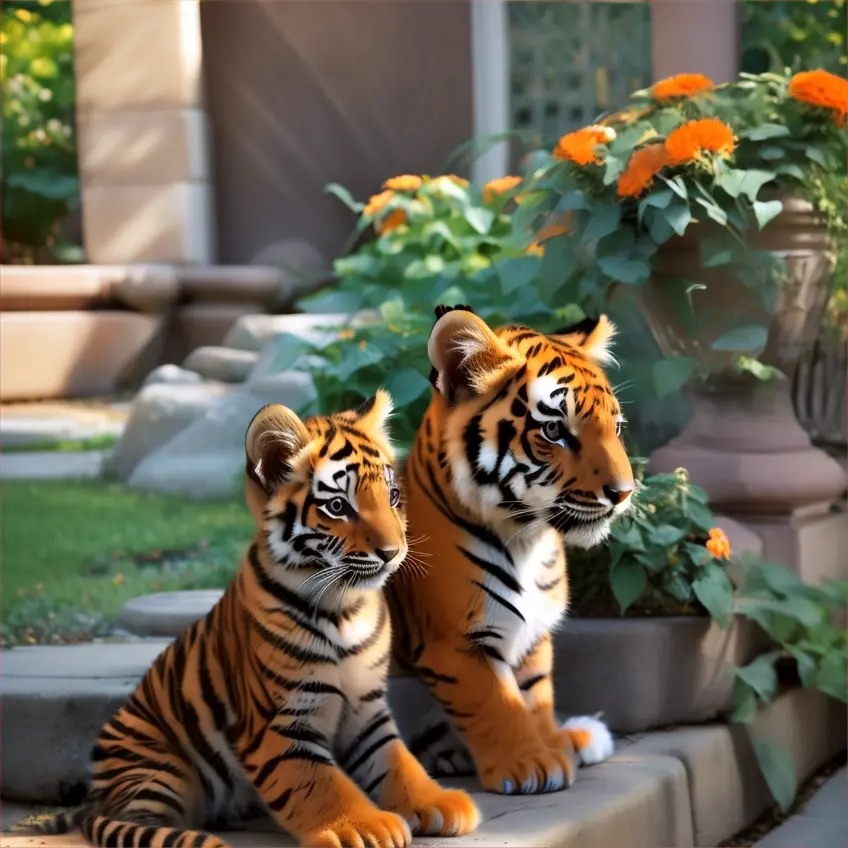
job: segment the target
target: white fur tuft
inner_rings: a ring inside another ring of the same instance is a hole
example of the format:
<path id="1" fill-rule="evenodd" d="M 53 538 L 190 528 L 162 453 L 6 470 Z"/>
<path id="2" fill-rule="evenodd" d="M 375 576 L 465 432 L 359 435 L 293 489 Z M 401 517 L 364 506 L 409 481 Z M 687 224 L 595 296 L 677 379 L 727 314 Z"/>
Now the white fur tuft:
<path id="1" fill-rule="evenodd" d="M 589 744 L 577 751 L 583 765 L 591 765 L 599 763 L 609 758 L 614 752 L 614 744 L 612 736 L 606 725 L 596 718 L 589 716 L 582 716 L 569 718 L 562 726 L 567 730 L 576 730 L 588 732 L 590 737 Z"/>

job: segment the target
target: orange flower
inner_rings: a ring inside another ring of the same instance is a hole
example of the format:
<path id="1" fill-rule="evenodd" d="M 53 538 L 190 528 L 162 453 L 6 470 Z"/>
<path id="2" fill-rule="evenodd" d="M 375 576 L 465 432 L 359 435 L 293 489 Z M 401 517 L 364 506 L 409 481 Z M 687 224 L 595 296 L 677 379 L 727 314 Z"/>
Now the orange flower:
<path id="1" fill-rule="evenodd" d="M 362 213 L 370 217 L 375 215 L 384 208 L 394 195 L 394 192 L 390 190 L 384 190 L 378 194 L 371 196 Z"/>
<path id="2" fill-rule="evenodd" d="M 674 165 L 698 159 L 704 152 L 713 152 L 725 157 L 731 156 L 735 146 L 735 139 L 731 128 L 720 120 L 711 118 L 690 121 L 678 127 L 669 134 L 665 142 L 665 149 L 669 158 L 669 163 Z"/>
<path id="3" fill-rule="evenodd" d="M 715 557 L 719 559 L 730 559 L 731 552 L 728 538 L 724 532 L 717 527 L 710 530 L 708 536 L 708 540 L 705 545 L 708 551 Z"/>
<path id="4" fill-rule="evenodd" d="M 655 83 L 651 89 L 652 96 L 657 100 L 667 100 L 680 97 L 688 97 L 712 89 L 714 85 L 713 81 L 702 74 L 678 74 Z"/>
<path id="5" fill-rule="evenodd" d="M 636 150 L 632 155 L 625 171 L 620 175 L 617 185 L 618 196 L 623 198 L 628 197 L 634 198 L 640 196 L 651 184 L 654 178 L 668 163 L 668 156 L 665 147 L 662 143 L 653 143 Z"/>
<path id="6" fill-rule="evenodd" d="M 537 241 L 533 241 L 528 247 L 525 251 L 525 255 L 536 255 L 540 257 L 544 255 L 544 249 Z"/>
<path id="7" fill-rule="evenodd" d="M 483 187 L 483 199 L 484 203 L 489 203 L 496 197 L 517 187 L 522 181 L 521 177 L 517 176 L 504 176 L 504 177 L 491 180 Z"/>
<path id="8" fill-rule="evenodd" d="M 386 180 L 382 187 L 387 190 L 413 192 L 420 188 L 423 183 L 423 179 L 419 176 L 415 175 L 399 175 Z"/>
<path id="9" fill-rule="evenodd" d="M 566 213 L 559 218 L 565 223 L 556 222 L 545 225 L 539 232 L 535 241 L 525 250 L 525 254 L 543 256 L 544 254 L 544 242 L 552 238 L 562 235 L 569 235 L 572 231 L 569 226 L 572 217 L 571 213 Z"/>
<path id="10" fill-rule="evenodd" d="M 841 125 L 845 125 L 848 112 L 848 81 L 844 78 L 822 70 L 815 70 L 796 73 L 790 81 L 789 90 L 790 97 L 805 103 L 834 111 L 837 122 Z"/>
<path id="11" fill-rule="evenodd" d="M 459 186 L 465 188 L 469 187 L 469 181 L 466 179 L 453 174 L 448 174 L 450 175 L 445 175 L 447 178 Z"/>
<path id="12" fill-rule="evenodd" d="M 376 224 L 376 229 L 379 235 L 384 234 L 398 228 L 408 221 L 408 217 L 405 211 L 401 209 L 394 209 L 384 219 Z"/>
<path id="13" fill-rule="evenodd" d="M 554 157 L 561 160 L 570 161 L 582 166 L 586 166 L 593 163 L 598 165 L 603 161 L 596 151 L 597 146 L 601 144 L 607 144 L 617 136 L 613 128 L 597 125 L 593 125 L 565 135 L 561 137 L 553 152 Z"/>

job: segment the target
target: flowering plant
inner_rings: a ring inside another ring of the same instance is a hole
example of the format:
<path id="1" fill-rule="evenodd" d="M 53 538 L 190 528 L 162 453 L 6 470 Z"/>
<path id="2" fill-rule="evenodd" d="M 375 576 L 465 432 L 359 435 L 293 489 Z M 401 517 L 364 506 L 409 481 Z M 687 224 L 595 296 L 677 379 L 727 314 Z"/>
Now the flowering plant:
<path id="1" fill-rule="evenodd" d="M 393 432 L 401 445 L 410 443 L 429 397 L 427 340 L 433 321 L 433 308 L 440 303 L 471 303 L 484 320 L 497 324 L 519 321 L 550 331 L 571 321 L 568 310 L 551 308 L 538 286 L 539 255 L 525 255 L 523 242 L 512 234 L 511 215 L 523 190 L 520 177 L 506 176 L 478 189 L 456 176 L 399 175 L 390 179 L 365 203 L 357 202 L 341 186 L 328 186 L 358 217 L 356 233 L 363 240 L 354 251 L 334 262 L 336 286 L 301 300 L 297 305 L 306 312 L 356 314 L 368 309 L 378 312 L 380 321 L 358 321 L 345 326 L 330 345 L 310 345 L 289 335 L 279 338 L 275 368 L 284 371 L 305 355 L 317 389 L 316 407 L 333 408 L 355 403 L 383 384 L 392 394 L 397 410 Z"/>
<path id="2" fill-rule="evenodd" d="M 783 199 L 790 194 L 812 200 L 834 239 L 844 241 L 847 141 L 848 80 L 820 70 L 794 74 L 741 75 L 735 83 L 716 86 L 705 75 L 684 74 L 656 83 L 651 89 L 635 93 L 627 107 L 595 125 L 564 136 L 526 185 L 527 198 L 513 220 L 518 231 L 535 232 L 563 213 L 570 213 L 575 238 L 552 238 L 546 246 L 541 275 L 554 279 L 562 297 L 598 311 L 613 284 L 638 285 L 648 281 L 662 247 L 697 223 L 703 267 L 729 270 L 760 295 L 765 307 L 774 298 L 775 267 L 747 247 L 751 234 L 764 229 L 783 209 Z M 733 327 L 713 344 L 716 350 L 734 351 L 741 366 L 762 374 L 753 364 L 767 337 L 763 326 Z M 688 280 L 681 287 L 683 305 L 697 314 L 692 293 L 703 287 Z"/>

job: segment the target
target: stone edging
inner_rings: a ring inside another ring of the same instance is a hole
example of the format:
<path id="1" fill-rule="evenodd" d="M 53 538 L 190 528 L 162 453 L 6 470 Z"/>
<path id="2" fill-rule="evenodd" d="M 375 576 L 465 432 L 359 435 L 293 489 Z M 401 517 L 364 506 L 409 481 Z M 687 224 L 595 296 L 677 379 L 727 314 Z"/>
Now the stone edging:
<path id="1" fill-rule="evenodd" d="M 635 848 L 713 846 L 747 826 L 772 803 L 754 760 L 750 742 L 743 730 L 715 723 L 618 739 L 616 754 L 607 762 L 581 771 L 575 784 L 568 792 L 542 796 L 507 798 L 480 793 L 476 796 L 488 821 L 477 834 L 462 840 L 425 840 L 426 844 L 447 844 L 460 848 L 498 844 L 598 848 L 620 845 Z M 28 802 L 70 802 L 84 776 L 90 741 L 100 724 L 127 695 L 158 652 L 168 643 L 165 639 L 138 642 L 13 649 L 2 654 L 2 764 L 4 797 Z M 779 742 L 791 752 L 800 782 L 846 746 L 846 708 L 816 692 L 797 689 L 784 694 L 759 715 L 753 730 Z M 251 833 L 226 837 L 233 846 L 291 845 L 284 837 Z M 36 844 L 21 837 L 2 840 L 7 848 L 22 848 Z M 415 681 L 392 680 L 398 702 L 404 699 L 396 690 Z M 57 843 L 41 837 L 38 843 L 46 848 Z M 62 836 L 63 847 L 76 844 Z"/>

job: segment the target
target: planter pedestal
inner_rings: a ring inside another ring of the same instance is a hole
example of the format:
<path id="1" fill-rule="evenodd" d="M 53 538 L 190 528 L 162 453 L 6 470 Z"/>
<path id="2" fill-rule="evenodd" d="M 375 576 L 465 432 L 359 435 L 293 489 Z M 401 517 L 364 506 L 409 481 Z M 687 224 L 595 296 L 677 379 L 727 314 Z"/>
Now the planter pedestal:
<path id="1" fill-rule="evenodd" d="M 652 454 L 651 471 L 668 473 L 681 466 L 688 468 L 692 480 L 708 492 L 713 509 L 747 524 L 763 538 L 765 558 L 794 567 L 806 581 L 816 582 L 825 577 L 848 576 L 848 515 L 843 508 L 834 505 L 846 490 L 846 473 L 841 464 L 814 446 L 794 415 L 788 381 L 761 383 L 721 378 L 708 389 L 699 389 L 693 395 L 693 417 L 681 435 Z"/>

